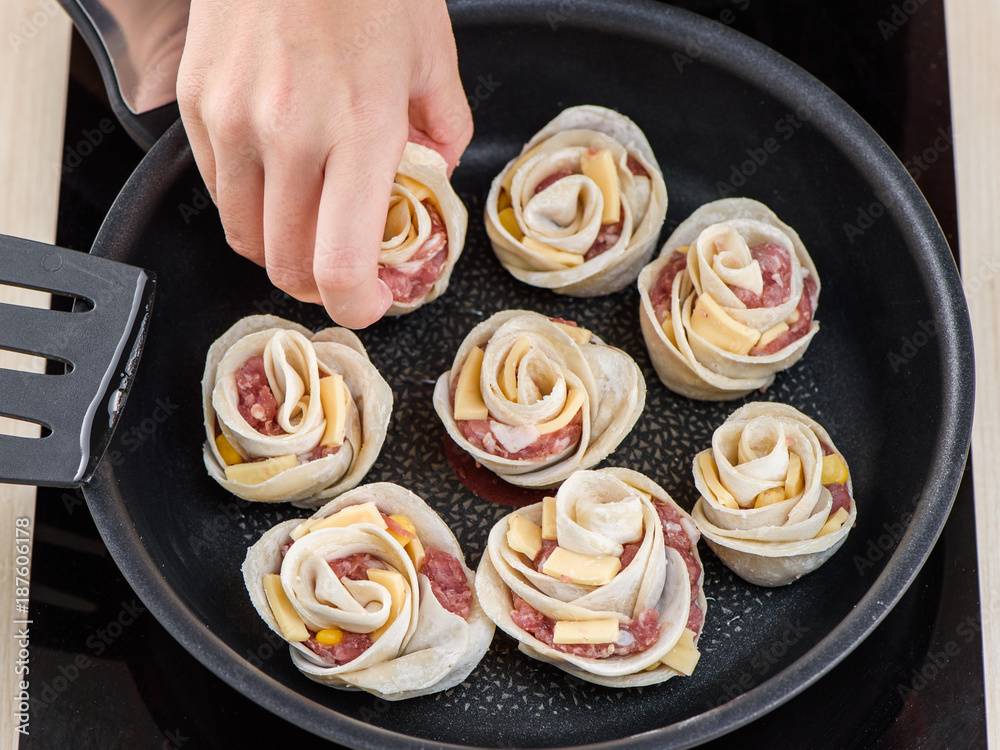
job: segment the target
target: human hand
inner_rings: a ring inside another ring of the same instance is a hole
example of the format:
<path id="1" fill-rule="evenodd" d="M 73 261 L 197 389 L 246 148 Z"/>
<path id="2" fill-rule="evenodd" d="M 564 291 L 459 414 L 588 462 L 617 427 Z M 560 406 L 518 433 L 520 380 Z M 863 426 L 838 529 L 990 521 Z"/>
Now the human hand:
<path id="1" fill-rule="evenodd" d="M 239 0 L 192 0 L 188 32 L 178 80 L 178 103 L 197 164 L 219 211 L 228 242 L 238 253 L 265 267 L 274 285 L 300 300 L 323 304 L 335 323 L 356 329 L 378 321 L 393 301 L 388 287 L 378 279 L 377 264 L 393 179 L 407 139 L 436 149 L 453 169 L 472 136 L 472 119 L 458 73 L 455 46 L 444 0 Z"/>

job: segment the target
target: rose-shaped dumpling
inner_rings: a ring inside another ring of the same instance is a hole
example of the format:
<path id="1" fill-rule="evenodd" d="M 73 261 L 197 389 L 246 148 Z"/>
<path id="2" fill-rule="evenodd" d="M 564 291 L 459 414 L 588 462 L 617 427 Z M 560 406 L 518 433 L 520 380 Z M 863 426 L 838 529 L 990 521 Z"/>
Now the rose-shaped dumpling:
<path id="1" fill-rule="evenodd" d="M 446 161 L 435 151 L 415 143 L 407 143 L 392 188 L 378 267 L 379 279 L 387 285 L 393 296 L 393 303 L 387 311 L 388 315 L 399 315 L 411 312 L 440 296 L 447 288 L 452 271 L 463 249 L 467 226 L 467 211 L 448 181 Z"/>
<path id="2" fill-rule="evenodd" d="M 467 568 L 459 543 L 445 523 L 421 498 L 396 484 L 380 483 L 357 487 L 325 505 L 310 518 L 283 522 L 269 531 L 249 549 L 242 570 L 253 605 L 270 628 L 289 643 L 293 664 L 312 680 L 338 688 L 364 690 L 392 701 L 445 690 L 463 681 L 487 652 L 495 628 L 483 611 L 474 590 L 474 573 Z"/>
<path id="3" fill-rule="evenodd" d="M 658 683 L 679 674 L 690 675 L 698 659 L 697 645 L 708 604 L 702 587 L 703 570 L 697 548 L 699 534 L 690 517 L 660 487 L 641 474 L 620 467 L 576 472 L 564 482 L 554 496 L 510 514 L 493 527 L 477 575 L 477 592 L 487 615 L 503 630 L 519 641 L 519 648 L 528 655 L 554 665 L 582 679 L 613 687 L 626 687 Z"/>
<path id="4" fill-rule="evenodd" d="M 369 359 L 357 335 L 343 328 L 328 328 L 314 334 L 302 326 L 274 316 L 257 315 L 241 319 L 212 344 L 208 353 L 202 387 L 207 438 L 203 457 L 210 476 L 227 489 L 246 500 L 265 502 L 289 501 L 313 508 L 358 484 L 376 460 L 385 438 L 392 409 L 392 391 Z"/>
<path id="5" fill-rule="evenodd" d="M 640 323 L 650 356 L 658 375 L 668 388 L 690 398 L 705 400 L 730 400 L 772 384 L 775 373 L 796 363 L 820 327 L 813 319 L 821 289 L 816 269 L 799 236 L 764 205 L 750 199 L 717 200 L 698 209 L 673 232 L 663 247 L 660 257 L 643 269 L 637 280 L 641 298 Z"/>
<path id="6" fill-rule="evenodd" d="M 847 462 L 836 449 L 828 433 L 820 425 L 791 406 L 775 403 L 750 403 L 734 412 L 713 434 L 712 447 L 695 456 L 693 471 L 696 486 L 701 495 L 691 514 L 708 544 L 726 566 L 746 581 L 763 586 L 785 585 L 818 568 L 839 549 L 855 522 L 857 514 Z"/>
<path id="7" fill-rule="evenodd" d="M 468 335 L 456 354 L 453 366 L 438 379 L 434 393 L 434 407 L 452 439 L 482 465 L 510 483 L 524 487 L 552 488 L 576 470 L 593 466 L 610 454 L 629 432 L 645 407 L 645 382 L 640 369 L 625 352 L 606 345 L 589 331 L 562 320 L 553 320 L 534 312 L 514 310 L 497 313 L 475 327 Z"/>
<path id="8" fill-rule="evenodd" d="M 667 195 L 660 169 L 644 134 L 628 117 L 599 106 L 577 106 L 564 111 L 528 141 L 520 156 L 510 162 L 492 184 L 485 210 L 486 229 L 497 258 L 512 275 L 528 284 L 579 298 L 611 294 L 631 284 L 652 253 L 667 211 Z"/>

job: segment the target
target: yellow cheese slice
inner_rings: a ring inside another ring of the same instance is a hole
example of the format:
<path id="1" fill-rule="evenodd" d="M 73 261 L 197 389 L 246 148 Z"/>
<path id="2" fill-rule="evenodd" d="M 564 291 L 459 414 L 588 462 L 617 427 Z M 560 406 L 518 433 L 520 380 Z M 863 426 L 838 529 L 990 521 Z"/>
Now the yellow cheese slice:
<path id="1" fill-rule="evenodd" d="M 502 394 L 511 402 L 517 402 L 517 369 L 521 359 L 531 349 L 531 340 L 522 336 L 517 340 L 508 353 L 504 363 L 503 376 L 500 382 Z"/>
<path id="2" fill-rule="evenodd" d="M 480 385 L 481 369 L 485 351 L 477 346 L 471 350 L 464 364 L 460 373 L 455 395 L 454 416 L 455 420 L 486 419 L 489 413 L 482 396 Z"/>
<path id="3" fill-rule="evenodd" d="M 346 507 L 331 515 L 314 521 L 308 531 L 312 532 L 329 528 L 340 528 L 362 523 L 371 524 L 386 530 L 387 526 L 374 502 L 367 502 Z"/>
<path id="4" fill-rule="evenodd" d="M 561 429 L 567 425 L 572 420 L 583 405 L 586 399 L 586 393 L 581 389 L 571 389 L 567 397 L 565 406 L 560 414 L 556 417 L 546 422 L 538 424 L 536 428 L 540 434 L 544 435 Z"/>
<path id="5" fill-rule="evenodd" d="M 228 466 L 243 463 L 243 458 L 230 443 L 227 439 L 224 434 L 220 433 L 215 439 L 216 446 L 225 464 Z"/>
<path id="6" fill-rule="evenodd" d="M 845 508 L 841 507 L 832 515 L 826 521 L 815 537 L 818 538 L 836 531 L 840 529 L 849 516 L 848 512 Z"/>
<path id="7" fill-rule="evenodd" d="M 784 501 L 786 498 L 783 486 L 769 489 L 760 493 L 755 497 L 754 508 L 760 508 L 780 502 Z"/>
<path id="8" fill-rule="evenodd" d="M 619 631 L 619 622 L 617 618 L 604 618 L 595 620 L 575 621 L 555 621 L 553 633 L 554 644 L 594 644 L 613 643 L 617 640 Z"/>
<path id="9" fill-rule="evenodd" d="M 557 546 L 544 563 L 542 572 L 554 578 L 565 578 L 574 583 L 588 585 L 602 585 L 610 582 L 621 569 L 621 563 L 619 558 L 610 556 L 600 557 L 585 555 L 573 552 Z"/>
<path id="10" fill-rule="evenodd" d="M 686 627 L 673 649 L 660 661 L 664 664 L 687 676 L 691 675 L 700 658 L 700 654 L 694 642 L 694 632 Z"/>
<path id="11" fill-rule="evenodd" d="M 521 241 L 525 247 L 551 261 L 560 264 L 573 267 L 583 264 L 585 256 L 577 254 L 561 251 L 544 244 L 526 235 Z"/>
<path id="12" fill-rule="evenodd" d="M 739 509 L 739 505 L 733 496 L 721 483 L 718 476 L 717 469 L 714 459 L 710 451 L 706 450 L 699 454 L 697 459 L 708 488 L 720 505 L 735 510 Z"/>
<path id="13" fill-rule="evenodd" d="M 542 532 L 539 526 L 519 514 L 513 513 L 508 520 L 508 530 L 506 537 L 508 546 L 513 550 L 527 556 L 530 561 L 538 555 L 542 548 Z"/>
<path id="14" fill-rule="evenodd" d="M 620 186 L 616 165 L 609 149 L 601 149 L 593 154 L 586 150 L 581 157 L 581 170 L 583 175 L 594 181 L 602 193 L 603 199 L 602 224 L 616 223 L 620 220 L 621 212 Z"/>
<path id="15" fill-rule="evenodd" d="M 592 334 L 588 329 L 556 321 L 551 321 L 558 327 L 572 338 L 579 345 L 589 344 Z"/>
<path id="16" fill-rule="evenodd" d="M 407 176 L 398 173 L 395 178 L 395 182 L 410 192 L 420 203 L 429 198 L 434 200 L 434 196 L 428 187 Z"/>
<path id="17" fill-rule="evenodd" d="M 842 458 L 836 454 L 830 454 L 823 457 L 821 477 L 821 484 L 825 485 L 833 483 L 843 484 L 847 482 L 849 475 L 848 469 Z"/>
<path id="18" fill-rule="evenodd" d="M 524 237 L 524 233 L 521 229 L 517 222 L 513 208 L 507 207 L 499 212 L 499 218 L 501 226 L 516 240 L 519 241 Z"/>
<path id="19" fill-rule="evenodd" d="M 295 541 L 299 540 L 303 536 L 308 533 L 315 522 L 315 519 L 310 518 L 303 521 L 290 532 L 289 537 Z"/>
<path id="20" fill-rule="evenodd" d="M 800 311 L 796 308 L 786 320 L 789 325 L 793 324 L 798 321 L 800 317 Z"/>
<path id="21" fill-rule="evenodd" d="M 672 345 L 676 348 L 677 344 L 676 337 L 673 325 L 673 318 L 668 313 L 662 322 L 661 326 L 664 333 Z"/>
<path id="22" fill-rule="evenodd" d="M 788 331 L 789 327 L 787 323 L 783 322 L 779 322 L 761 334 L 760 338 L 756 345 L 763 348 L 769 344 L 780 335 Z"/>
<path id="23" fill-rule="evenodd" d="M 698 298 L 690 319 L 691 330 L 710 343 L 725 351 L 745 356 L 760 338 L 760 332 L 742 324 L 730 317 L 710 294 L 704 293 Z"/>
<path id="24" fill-rule="evenodd" d="M 557 540 L 556 511 L 556 501 L 555 497 L 544 497 L 542 503 L 542 509 L 543 511 L 541 531 L 542 539 L 549 540 Z"/>
<path id="25" fill-rule="evenodd" d="M 406 531 L 414 536 L 407 536 L 398 534 L 387 528 L 388 533 L 404 548 L 416 538 L 416 532 L 414 524 L 406 516 L 399 514 L 392 514 L 388 516 L 397 523 Z"/>
<path id="26" fill-rule="evenodd" d="M 350 392 L 340 373 L 334 373 L 319 380 L 321 405 L 326 419 L 326 426 L 320 445 L 342 446 L 345 435 L 347 411 L 347 404 L 351 396 Z"/>
<path id="27" fill-rule="evenodd" d="M 270 608 L 281 631 L 283 637 L 290 642 L 301 642 L 309 639 L 309 633 L 305 625 L 293 608 L 281 584 L 279 574 L 266 574 L 263 581 L 263 587 Z"/>
<path id="28" fill-rule="evenodd" d="M 260 484 L 272 478 L 282 472 L 298 465 L 297 457 L 293 453 L 260 461 L 236 464 L 225 468 L 226 477 L 230 481 L 248 485 L 255 485 Z"/>
<path id="29" fill-rule="evenodd" d="M 791 498 L 796 496 L 801 493 L 804 487 L 804 477 L 802 469 L 802 463 L 797 453 L 789 451 L 789 465 L 784 485 L 784 494 L 786 498 Z"/>
<path id="30" fill-rule="evenodd" d="M 376 641 L 392 624 L 397 617 L 405 602 L 406 592 L 406 585 L 405 580 L 399 572 L 392 570 L 369 568 L 366 573 L 369 580 L 383 586 L 390 594 L 390 613 L 386 622 L 370 634 L 372 641 Z"/>
<path id="31" fill-rule="evenodd" d="M 411 560 L 416 571 L 420 572 L 425 556 L 425 550 L 419 538 L 413 538 L 405 548 L 407 553 Z"/>

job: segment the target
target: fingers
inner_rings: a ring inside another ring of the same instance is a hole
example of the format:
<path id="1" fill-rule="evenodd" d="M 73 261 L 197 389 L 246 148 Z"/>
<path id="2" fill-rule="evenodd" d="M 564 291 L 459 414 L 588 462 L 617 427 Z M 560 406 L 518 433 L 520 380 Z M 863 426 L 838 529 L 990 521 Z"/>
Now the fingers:
<path id="1" fill-rule="evenodd" d="M 460 157 L 468 145 L 473 135 L 473 120 L 455 60 L 449 60 L 435 66 L 426 84 L 411 94 L 409 107 L 410 139 L 438 151 L 445 159 L 449 166 L 449 174 L 457 165 Z"/>
<path id="2" fill-rule="evenodd" d="M 298 151 L 280 151 L 266 160 L 263 209 L 263 239 L 266 252 L 266 268 L 272 283 L 295 298 L 307 302 L 318 303 L 322 301 L 313 273 L 313 263 L 317 218 L 323 185 L 322 160 L 308 150 Z"/>
<path id="3" fill-rule="evenodd" d="M 391 187 L 405 144 L 405 119 L 387 114 L 381 122 L 403 125 L 395 132 L 381 128 L 362 128 L 351 131 L 362 133 L 353 138 L 342 138 L 334 147 L 327 160 L 316 228 L 316 240 L 313 261 L 313 274 L 324 305 L 335 322 L 346 327 L 361 328 L 376 322 L 393 302 L 391 292 L 378 278 L 377 267 Z"/>

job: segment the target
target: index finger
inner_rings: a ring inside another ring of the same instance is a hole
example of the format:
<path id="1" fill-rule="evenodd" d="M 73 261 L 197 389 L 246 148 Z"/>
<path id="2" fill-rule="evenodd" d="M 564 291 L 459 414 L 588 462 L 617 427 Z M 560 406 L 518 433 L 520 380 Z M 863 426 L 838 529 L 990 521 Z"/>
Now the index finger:
<path id="1" fill-rule="evenodd" d="M 405 131 L 397 135 L 374 129 L 352 140 L 339 142 L 328 156 L 318 214 L 313 262 L 313 274 L 325 308 L 337 324 L 352 328 L 361 328 L 378 321 L 393 302 L 389 288 L 378 279 L 378 262 L 392 185 L 405 145 Z"/>

